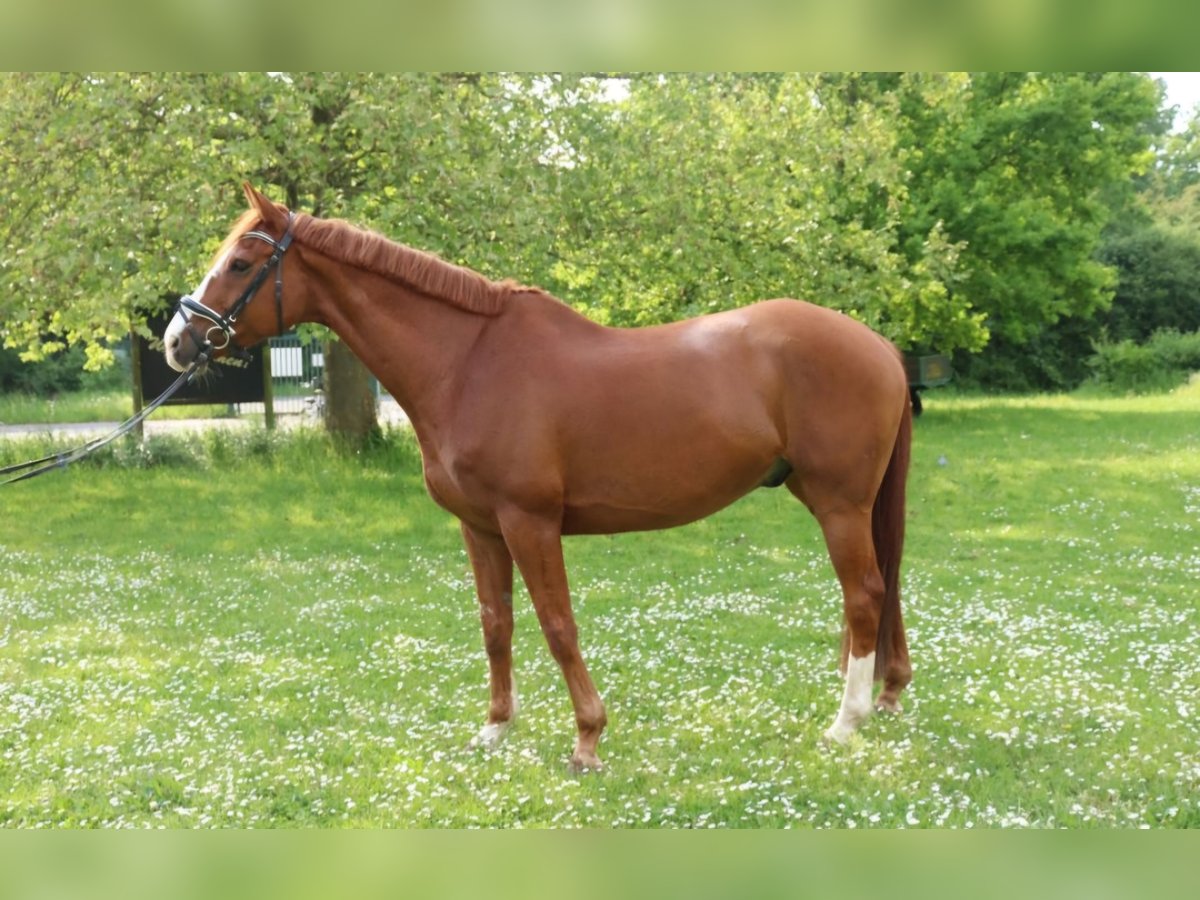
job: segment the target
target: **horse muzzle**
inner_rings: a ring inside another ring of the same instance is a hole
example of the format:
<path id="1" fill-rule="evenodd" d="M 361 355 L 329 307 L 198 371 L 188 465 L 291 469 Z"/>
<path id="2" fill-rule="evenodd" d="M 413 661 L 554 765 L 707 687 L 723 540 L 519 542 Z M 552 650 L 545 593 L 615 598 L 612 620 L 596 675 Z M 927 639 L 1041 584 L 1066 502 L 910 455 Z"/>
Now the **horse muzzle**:
<path id="1" fill-rule="evenodd" d="M 163 335 L 165 358 L 169 366 L 176 371 L 182 372 L 195 363 L 202 370 L 216 351 L 229 347 L 233 330 L 189 315 L 181 303 Z"/>

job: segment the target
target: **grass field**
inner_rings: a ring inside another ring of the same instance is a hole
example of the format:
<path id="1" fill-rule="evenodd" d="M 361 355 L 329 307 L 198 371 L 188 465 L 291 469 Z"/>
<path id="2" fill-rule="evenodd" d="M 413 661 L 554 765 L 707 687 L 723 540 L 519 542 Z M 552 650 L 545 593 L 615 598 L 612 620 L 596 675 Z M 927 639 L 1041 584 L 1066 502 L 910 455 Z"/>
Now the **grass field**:
<path id="1" fill-rule="evenodd" d="M 130 391 L 126 389 L 67 391 L 50 399 L 40 396 L 17 392 L 0 394 L 0 424 L 50 424 L 124 420 L 131 416 L 133 404 Z M 227 407 L 222 405 L 193 405 L 177 406 L 165 405 L 154 413 L 158 418 L 193 418 L 227 416 Z"/>
<path id="2" fill-rule="evenodd" d="M 813 520 L 785 491 L 761 491 L 709 520 L 674 532 L 569 540 L 567 551 L 584 654 L 609 709 L 602 773 L 573 777 L 565 767 L 574 732 L 567 694 L 523 594 L 516 599 L 515 665 L 523 712 L 507 743 L 494 753 L 464 749 L 487 710 L 486 666 L 467 561 L 454 522 L 424 495 L 416 452 L 401 434 L 356 459 L 337 456 L 318 435 L 206 434 L 195 448 L 168 441 L 0 491 L 0 823 L 12 826 L 793 826 L 797 827 L 1200 826 L 1200 384 L 1157 398 L 929 399 L 916 430 L 904 588 L 915 675 L 903 716 L 873 718 L 847 748 L 825 749 L 818 740 L 839 705 L 840 597 Z M 0 444 L 7 461 L 33 454 L 33 444 Z"/>

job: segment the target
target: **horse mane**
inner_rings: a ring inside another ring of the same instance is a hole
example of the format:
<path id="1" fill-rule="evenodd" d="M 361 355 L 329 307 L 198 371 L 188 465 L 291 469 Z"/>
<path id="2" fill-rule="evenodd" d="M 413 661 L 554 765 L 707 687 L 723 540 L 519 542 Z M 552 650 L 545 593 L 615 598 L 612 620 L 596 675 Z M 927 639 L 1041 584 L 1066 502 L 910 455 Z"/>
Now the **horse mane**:
<path id="1" fill-rule="evenodd" d="M 505 298 L 516 291 L 528 289 L 511 281 L 495 282 L 470 269 L 447 262 L 435 255 L 400 244 L 378 234 L 336 219 L 321 219 L 298 212 L 292 225 L 296 241 L 328 257 L 402 283 L 432 298 L 447 302 L 472 313 L 493 316 L 502 312 Z"/>

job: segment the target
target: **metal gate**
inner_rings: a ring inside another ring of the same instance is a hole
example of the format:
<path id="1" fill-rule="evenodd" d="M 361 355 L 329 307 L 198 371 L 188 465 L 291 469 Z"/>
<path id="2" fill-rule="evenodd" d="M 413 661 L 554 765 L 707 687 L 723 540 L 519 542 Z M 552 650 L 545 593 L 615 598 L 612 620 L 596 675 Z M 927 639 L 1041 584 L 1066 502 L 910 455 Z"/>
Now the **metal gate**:
<path id="1" fill-rule="evenodd" d="M 324 414 L 324 362 L 323 345 L 317 341 L 304 342 L 293 331 L 270 339 L 268 345 L 274 415 L 301 415 L 319 421 Z M 389 396 L 381 396 L 381 388 L 377 380 L 371 377 L 371 387 L 376 399 L 377 408 L 388 422 L 407 420 Z M 264 403 L 241 403 L 235 408 L 238 413 L 264 413 Z"/>
<path id="2" fill-rule="evenodd" d="M 291 332 L 269 340 L 271 373 L 275 411 L 280 414 L 310 413 L 319 416 L 323 388 L 324 360 L 322 347 L 319 342 L 303 343 L 295 333 Z"/>
<path id="3" fill-rule="evenodd" d="M 322 347 L 319 342 L 304 343 L 293 331 L 271 339 L 268 344 L 274 414 L 300 414 L 320 419 L 323 403 L 323 383 L 324 363 Z M 237 403 L 237 413 L 242 414 L 262 413 L 265 407 L 260 403 Z"/>

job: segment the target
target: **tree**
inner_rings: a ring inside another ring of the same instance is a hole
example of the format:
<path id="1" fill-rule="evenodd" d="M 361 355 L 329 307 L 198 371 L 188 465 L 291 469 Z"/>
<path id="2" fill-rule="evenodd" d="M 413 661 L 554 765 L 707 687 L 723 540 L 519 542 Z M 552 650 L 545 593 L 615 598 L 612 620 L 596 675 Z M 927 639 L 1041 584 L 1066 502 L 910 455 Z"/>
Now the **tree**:
<path id="1" fill-rule="evenodd" d="M 1139 180 L 1141 205 L 1137 215 L 1129 215 L 1109 229 L 1100 257 L 1117 272 L 1117 283 L 1112 308 L 1101 318 L 1108 340 L 1145 342 L 1158 330 L 1171 329 L 1186 332 L 1200 330 L 1200 109 L 1196 109 L 1181 130 L 1161 136 L 1155 165 Z"/>
<path id="2" fill-rule="evenodd" d="M 1200 106 L 1193 110 L 1183 129 L 1163 136 L 1157 165 L 1147 180 L 1148 193 L 1157 198 L 1176 199 L 1200 186 Z"/>
<path id="3" fill-rule="evenodd" d="M 0 228 L 0 336 L 35 359 L 76 342 L 86 347 L 90 369 L 111 361 L 110 343 L 124 335 L 141 310 L 159 306 L 163 293 L 185 282 L 180 276 L 201 269 L 204 244 L 215 245 L 219 205 L 212 202 L 211 153 L 195 145 L 195 135 L 202 134 L 196 101 L 196 79 L 186 76 L 110 76 L 9 74 L 0 79 L 0 126 L 7 137 L 0 145 L 0 193 L 7 211 Z"/>
<path id="4" fill-rule="evenodd" d="M 325 74 L 244 73 L 195 75 L 11 75 L 0 77 L 0 122 L 7 139 L 0 147 L 0 194 L 9 213 L 1 225 L 5 249 L 0 257 L 0 337 L 34 359 L 73 343 L 85 346 L 91 368 L 111 361 L 110 344 L 133 328 L 145 331 L 144 316 L 203 277 L 210 255 L 242 205 L 239 182 L 246 177 L 295 209 L 347 218 L 499 276 L 518 270 L 516 246 L 534 255 L 546 245 L 538 240 L 537 153 L 542 146 L 538 97 L 525 91 L 531 80 L 495 76 L 415 74 L 378 76 Z M 331 422 L 357 421 L 350 431 L 364 434 L 372 424 L 354 419 L 372 409 L 353 390 L 333 389 L 331 395 L 346 398 L 346 410 Z M 366 384 L 359 371 L 347 383 Z"/>
<path id="5" fill-rule="evenodd" d="M 1155 166 L 1139 182 L 1144 220 L 1173 231 L 1180 235 L 1189 235 L 1196 240 L 1200 240 L 1200 105 L 1182 129 L 1165 135 L 1160 139 Z"/>
<path id="6" fill-rule="evenodd" d="M 1087 318 L 1108 305 L 1115 280 L 1110 269 L 1095 258 L 1105 224 L 1132 199 L 1132 177 L 1152 165 L 1151 139 L 1160 128 L 1160 88 L 1146 76 L 1127 73 L 976 73 L 965 80 L 909 75 L 900 80 L 909 126 L 906 143 L 913 147 L 912 203 L 905 224 L 919 234 L 929 221 L 941 220 L 952 239 L 965 241 L 963 290 L 986 312 L 992 332 L 1018 344 L 1063 317 Z"/>
<path id="7" fill-rule="evenodd" d="M 730 307 L 773 296 L 796 296 L 844 310 L 907 346 L 926 343 L 977 348 L 987 337 L 964 295 L 951 296 L 959 249 L 933 221 L 913 256 L 900 252 L 900 212 L 907 194 L 907 176 L 898 142 L 897 109 L 885 98 L 872 105 L 848 104 L 815 76 L 688 75 L 631 77 L 628 99 L 616 104 L 565 102 L 554 110 L 565 139 L 554 148 L 561 218 L 550 283 L 602 321 L 624 325 L 646 324 Z"/>
<path id="8" fill-rule="evenodd" d="M 1117 283 L 1113 305 L 1101 319 L 1113 340 L 1131 339 L 1138 342 L 1147 340 L 1155 331 L 1168 328 L 1186 332 L 1200 330 L 1200 239 L 1192 232 L 1152 224 L 1126 230 L 1107 241 L 1101 257 L 1117 271 Z"/>
<path id="9" fill-rule="evenodd" d="M 168 293 L 200 281 L 210 253 L 242 206 L 237 184 L 246 177 L 295 208 L 353 220 L 496 278 L 511 277 L 546 287 L 598 320 L 621 326 L 657 322 L 777 296 L 799 296 L 855 315 L 907 348 L 978 351 L 993 336 L 988 354 L 1019 354 L 1037 338 L 1053 357 L 1056 321 L 1093 321 L 1114 295 L 1114 269 L 1096 255 L 1104 225 L 1129 204 L 1136 174 L 1150 171 L 1150 141 L 1162 132 L 1161 88 L 1146 76 L 1123 74 L 980 74 L 524 76 L 464 74 L 349 75 L 278 74 L 0 76 L 0 195 L 9 213 L 0 225 L 0 336 L 35 357 L 69 343 L 87 346 L 91 366 L 104 363 L 108 343 Z M 1190 142 L 1182 141 L 1170 174 L 1178 198 L 1194 189 Z M 615 98 L 607 89 L 615 79 L 627 88 Z"/>

